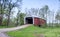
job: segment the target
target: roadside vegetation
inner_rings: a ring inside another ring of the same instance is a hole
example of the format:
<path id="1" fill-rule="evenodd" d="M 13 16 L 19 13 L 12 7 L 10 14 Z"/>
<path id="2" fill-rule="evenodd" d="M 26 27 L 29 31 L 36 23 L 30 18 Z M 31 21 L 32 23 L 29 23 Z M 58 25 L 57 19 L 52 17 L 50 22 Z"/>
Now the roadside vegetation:
<path id="1" fill-rule="evenodd" d="M 15 2 L 12 1 L 14 0 L 7 0 L 9 1 L 5 0 L 0 0 L 0 26 L 3 26 L 1 27 L 6 26 L 8 26 L 6 27 L 13 26 L 11 27 L 16 26 L 24 25 L 24 18 L 25 16 L 34 15 L 38 16 L 46 20 L 46 22 L 48 22 L 47 19 L 50 18 L 51 18 L 49 21 L 50 23 L 53 22 L 51 23 L 56 22 L 58 24 L 59 23 L 60 19 L 60 9 L 56 10 L 58 11 L 50 10 L 50 7 L 47 5 L 45 5 L 40 8 L 29 8 L 31 9 L 25 8 L 24 12 L 23 10 L 22 12 L 22 6 L 24 2 L 22 1 L 24 0 L 15 0 Z M 54 25 L 52 24 L 51 24 L 52 27 Z M 54 17 L 55 19 L 56 20 L 53 19 Z M 55 13 L 56 11 L 56 15 Z M 1 2 L 2 2 L 2 3 L 1 4 Z M 11 4 L 11 2 L 12 2 L 12 3 Z M 15 9 L 16 9 L 16 10 L 15 11 Z M 16 14 L 16 12 L 17 12 L 17 13 Z M 51 15 L 51 16 L 50 17 L 50 15 Z M 50 20 L 51 20 L 51 21 L 50 22 Z M 60 25 L 58 25 L 58 26 L 59 26 Z M 49 25 L 49 26 L 50 26 L 50 25 Z"/>

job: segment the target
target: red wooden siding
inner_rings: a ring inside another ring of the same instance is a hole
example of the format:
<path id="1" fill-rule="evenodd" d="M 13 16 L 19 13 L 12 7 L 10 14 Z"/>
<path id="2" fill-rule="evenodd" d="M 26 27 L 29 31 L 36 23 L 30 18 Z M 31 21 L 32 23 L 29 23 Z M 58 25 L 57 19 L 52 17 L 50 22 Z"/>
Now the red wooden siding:
<path id="1" fill-rule="evenodd" d="M 36 18 L 35 16 L 34 20 L 34 24 L 37 25 L 42 25 L 46 23 L 46 20 L 40 18 Z"/>
<path id="2" fill-rule="evenodd" d="M 35 25 L 39 25 L 40 23 L 40 19 L 35 17 L 34 19 L 34 23 Z"/>
<path id="3" fill-rule="evenodd" d="M 46 23 L 46 20 L 40 18 L 40 25 L 42 25 Z"/>

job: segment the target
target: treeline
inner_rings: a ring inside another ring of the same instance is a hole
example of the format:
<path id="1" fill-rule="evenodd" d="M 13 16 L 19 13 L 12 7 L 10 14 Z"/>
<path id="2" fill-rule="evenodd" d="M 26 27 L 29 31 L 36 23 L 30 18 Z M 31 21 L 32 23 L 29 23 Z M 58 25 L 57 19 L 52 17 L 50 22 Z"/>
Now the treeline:
<path id="1" fill-rule="evenodd" d="M 19 22 L 20 22 L 20 17 L 22 17 L 23 20 L 23 17 L 24 17 L 24 13 L 20 13 L 21 11 L 22 0 L 15 0 L 15 2 L 13 2 L 13 0 L 0 0 L 0 27 L 1 25 L 6 25 L 6 26 L 9 26 L 9 25 L 14 25 L 16 26 L 19 25 Z M 15 13 L 14 11 L 16 7 L 18 9 L 18 12 L 16 13 L 17 14 L 16 17 L 13 17 L 13 14 Z M 21 14 L 23 14 L 22 16 Z M 21 25 L 22 23 L 20 23 Z M 21 16 L 20 16 L 21 15 Z"/>
<path id="2" fill-rule="evenodd" d="M 29 15 L 36 15 L 43 18 L 48 22 L 47 19 L 49 17 L 50 18 L 53 16 L 53 18 L 48 20 L 52 20 L 52 19 L 55 18 L 55 20 L 54 21 L 57 21 L 57 24 L 60 21 L 60 10 L 57 10 L 56 14 L 54 14 L 56 12 L 52 10 L 52 11 L 50 10 L 48 5 L 43 6 L 42 8 L 31 8 L 31 9 L 28 9 L 27 8 L 25 9 L 25 13 L 22 13 L 21 10 L 22 9 L 22 0 L 15 0 L 15 2 L 13 2 L 13 0 L 0 0 L 0 26 L 19 26 L 19 25 L 23 25 L 24 24 L 24 17 Z M 16 15 L 14 16 L 14 12 Z M 49 21 L 49 25 L 51 21 Z M 53 21 L 52 21 L 52 25 L 53 25 Z M 15 11 L 15 9 L 18 9 Z M 16 12 L 17 11 L 17 13 Z M 53 15 L 51 16 L 51 15 Z M 18 10 L 18 11 L 17 10 Z M 50 16 L 50 17 L 49 16 Z"/>

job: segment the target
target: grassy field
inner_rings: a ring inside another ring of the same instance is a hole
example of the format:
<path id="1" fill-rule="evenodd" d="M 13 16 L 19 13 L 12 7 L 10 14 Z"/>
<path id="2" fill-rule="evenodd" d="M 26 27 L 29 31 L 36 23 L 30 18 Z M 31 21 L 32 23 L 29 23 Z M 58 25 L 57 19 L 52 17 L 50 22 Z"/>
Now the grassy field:
<path id="1" fill-rule="evenodd" d="M 8 35 L 12 37 L 42 37 L 40 36 L 49 37 L 60 37 L 60 28 L 55 27 L 53 28 L 49 27 L 51 28 L 48 27 L 44 28 L 41 27 L 32 26 L 28 27 L 24 29 L 19 30 L 10 32 L 7 32 Z"/>
<path id="2" fill-rule="evenodd" d="M 0 28 L 7 28 L 7 26 L 0 26 Z"/>
<path id="3" fill-rule="evenodd" d="M 15 26 L 0 26 L 0 28 L 10 28 Z"/>

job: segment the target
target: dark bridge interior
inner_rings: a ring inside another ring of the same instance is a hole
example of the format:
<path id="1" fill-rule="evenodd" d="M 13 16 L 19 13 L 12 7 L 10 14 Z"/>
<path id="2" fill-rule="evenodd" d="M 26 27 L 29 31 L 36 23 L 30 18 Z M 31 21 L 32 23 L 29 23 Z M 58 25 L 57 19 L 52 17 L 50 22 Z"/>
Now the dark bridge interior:
<path id="1" fill-rule="evenodd" d="M 26 24 L 33 24 L 33 18 L 31 17 L 27 17 L 26 20 Z"/>

